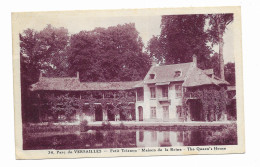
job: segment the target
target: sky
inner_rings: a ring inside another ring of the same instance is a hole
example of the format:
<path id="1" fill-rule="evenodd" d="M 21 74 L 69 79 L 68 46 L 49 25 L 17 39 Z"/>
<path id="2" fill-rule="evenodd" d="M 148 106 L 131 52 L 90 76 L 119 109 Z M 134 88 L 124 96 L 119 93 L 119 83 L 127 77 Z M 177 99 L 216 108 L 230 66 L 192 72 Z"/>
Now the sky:
<path id="1" fill-rule="evenodd" d="M 21 28 L 23 29 L 31 28 L 39 31 L 43 29 L 47 24 L 51 24 L 54 27 L 62 27 L 67 28 L 70 34 L 74 34 L 79 32 L 83 30 L 87 30 L 87 31 L 95 29 L 97 27 L 102 27 L 106 28 L 110 26 L 115 26 L 119 24 L 131 23 L 135 23 L 136 28 L 139 34 L 143 41 L 145 46 L 147 46 L 147 42 L 151 39 L 153 35 L 156 36 L 160 34 L 161 28 L 160 30 L 161 19 L 161 15 L 143 16 L 123 16 L 119 17 L 119 16 L 108 17 L 92 16 L 82 17 L 82 14 L 79 18 L 77 15 L 64 15 L 66 16 L 57 15 L 54 18 L 52 14 L 51 16 L 36 15 L 29 19 L 27 19 L 21 24 Z M 234 54 L 233 27 L 232 22 L 227 28 L 223 38 L 224 40 L 224 46 L 223 50 L 224 60 L 225 63 L 230 62 L 234 62 Z M 218 48 L 216 45 L 213 49 L 218 53 Z"/>

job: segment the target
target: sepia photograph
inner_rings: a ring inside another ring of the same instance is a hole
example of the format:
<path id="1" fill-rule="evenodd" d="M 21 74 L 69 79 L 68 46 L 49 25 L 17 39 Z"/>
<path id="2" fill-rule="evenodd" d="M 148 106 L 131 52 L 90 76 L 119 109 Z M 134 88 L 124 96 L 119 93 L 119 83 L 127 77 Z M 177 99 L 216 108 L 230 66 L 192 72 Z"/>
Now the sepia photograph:
<path id="1" fill-rule="evenodd" d="M 155 9 L 96 11 L 40 12 L 12 13 L 15 109 L 16 153 L 17 159 L 92 157 L 167 155 L 244 153 L 243 95 L 240 8 L 236 7 L 221 8 Z"/>

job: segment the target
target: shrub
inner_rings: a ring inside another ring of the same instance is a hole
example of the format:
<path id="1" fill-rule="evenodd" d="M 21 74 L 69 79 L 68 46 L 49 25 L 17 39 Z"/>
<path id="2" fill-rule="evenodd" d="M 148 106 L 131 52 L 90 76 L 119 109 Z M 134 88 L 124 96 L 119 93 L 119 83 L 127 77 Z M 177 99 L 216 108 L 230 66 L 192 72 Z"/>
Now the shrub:
<path id="1" fill-rule="evenodd" d="M 111 123 L 108 121 L 103 121 L 102 124 L 102 128 L 108 130 L 106 129 L 111 129 L 112 127 Z"/>
<path id="2" fill-rule="evenodd" d="M 86 131 L 88 128 L 88 121 L 86 120 L 84 120 L 80 122 L 80 131 Z"/>
<path id="3" fill-rule="evenodd" d="M 122 121 L 120 124 L 120 128 L 122 129 L 126 129 L 126 127 L 123 123 Z"/>
<path id="4" fill-rule="evenodd" d="M 224 127 L 223 129 L 219 131 L 219 130 L 213 133 L 212 136 L 208 136 L 207 139 L 208 142 L 214 145 L 214 144 L 219 143 L 217 144 L 228 145 L 232 145 L 237 144 L 237 126 L 236 124 L 233 124 L 225 126 Z"/>

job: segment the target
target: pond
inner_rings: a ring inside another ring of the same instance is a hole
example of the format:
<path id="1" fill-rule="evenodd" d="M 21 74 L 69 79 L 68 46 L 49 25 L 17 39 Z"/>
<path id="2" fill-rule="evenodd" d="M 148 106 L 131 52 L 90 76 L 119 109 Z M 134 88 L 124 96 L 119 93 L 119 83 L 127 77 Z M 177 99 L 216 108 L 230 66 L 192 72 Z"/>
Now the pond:
<path id="1" fill-rule="evenodd" d="M 161 130 L 125 130 L 89 130 L 85 132 L 81 132 L 70 134 L 52 134 L 44 133 L 36 134 L 24 135 L 24 142 L 23 146 L 24 150 L 52 149 L 82 149 L 105 148 L 124 148 L 147 147 L 160 147 L 183 146 L 193 146 L 216 145 L 237 145 L 237 140 L 236 129 L 230 128 L 223 128 L 225 129 L 212 130 L 208 129 L 180 130 Z"/>

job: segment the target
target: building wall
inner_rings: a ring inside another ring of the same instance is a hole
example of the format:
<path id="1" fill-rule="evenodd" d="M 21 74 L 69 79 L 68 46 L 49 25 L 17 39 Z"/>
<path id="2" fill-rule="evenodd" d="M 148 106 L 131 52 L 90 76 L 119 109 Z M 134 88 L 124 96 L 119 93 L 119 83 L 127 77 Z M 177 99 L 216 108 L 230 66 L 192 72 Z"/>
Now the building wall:
<path id="1" fill-rule="evenodd" d="M 138 108 L 139 106 L 143 107 L 143 115 L 144 121 L 179 121 L 177 114 L 177 110 L 176 106 L 180 105 L 181 107 L 182 103 L 182 97 L 176 97 L 175 85 L 180 84 L 182 83 L 171 83 L 168 87 L 168 99 L 164 100 L 161 99 L 164 99 L 162 95 L 162 86 L 156 86 L 155 84 L 151 85 L 145 84 L 144 87 L 144 100 L 143 102 L 137 101 L 136 104 L 136 119 L 138 122 L 139 118 L 139 112 Z M 164 114 L 163 109 L 164 105 L 169 107 L 169 119 L 164 119 Z M 151 98 L 150 86 L 151 87 L 155 87 L 156 93 L 156 98 Z M 156 118 L 152 118 L 151 115 L 151 107 L 156 107 Z"/>

